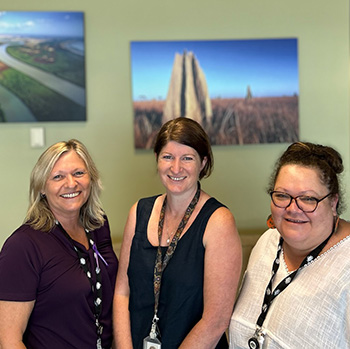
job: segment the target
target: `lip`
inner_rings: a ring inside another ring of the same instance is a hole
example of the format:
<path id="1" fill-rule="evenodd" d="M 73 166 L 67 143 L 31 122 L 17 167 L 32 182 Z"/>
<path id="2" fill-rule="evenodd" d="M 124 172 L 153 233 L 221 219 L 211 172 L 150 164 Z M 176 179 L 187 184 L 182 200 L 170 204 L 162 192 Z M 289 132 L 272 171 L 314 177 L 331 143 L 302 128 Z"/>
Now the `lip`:
<path id="1" fill-rule="evenodd" d="M 168 178 L 172 180 L 172 181 L 179 182 L 185 179 L 187 177 L 185 176 L 174 176 L 168 175 Z"/>
<path id="2" fill-rule="evenodd" d="M 81 191 L 75 191 L 77 192 L 67 193 L 61 194 L 60 196 L 65 199 L 73 199 L 77 197 L 81 194 Z"/>
<path id="3" fill-rule="evenodd" d="M 304 220 L 293 218 L 285 218 L 283 219 L 289 223 L 296 224 L 305 224 L 309 222 Z"/>

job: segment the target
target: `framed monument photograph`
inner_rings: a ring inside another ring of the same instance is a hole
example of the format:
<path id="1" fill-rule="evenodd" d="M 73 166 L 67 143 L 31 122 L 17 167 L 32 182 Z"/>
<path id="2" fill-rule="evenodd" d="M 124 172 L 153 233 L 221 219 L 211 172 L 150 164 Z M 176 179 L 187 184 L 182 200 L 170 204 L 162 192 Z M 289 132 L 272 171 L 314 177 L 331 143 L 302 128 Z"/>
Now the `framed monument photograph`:
<path id="1" fill-rule="evenodd" d="M 134 120 L 134 148 L 152 149 L 154 138 L 162 123 L 177 117 L 186 117 L 193 118 L 201 124 L 209 135 L 212 145 L 238 145 L 264 143 L 290 143 L 299 139 L 299 117 L 298 108 L 299 90 L 298 67 L 298 43 L 296 38 L 284 38 L 280 39 L 266 39 L 195 41 L 135 41 L 130 43 L 131 57 L 132 97 Z"/>

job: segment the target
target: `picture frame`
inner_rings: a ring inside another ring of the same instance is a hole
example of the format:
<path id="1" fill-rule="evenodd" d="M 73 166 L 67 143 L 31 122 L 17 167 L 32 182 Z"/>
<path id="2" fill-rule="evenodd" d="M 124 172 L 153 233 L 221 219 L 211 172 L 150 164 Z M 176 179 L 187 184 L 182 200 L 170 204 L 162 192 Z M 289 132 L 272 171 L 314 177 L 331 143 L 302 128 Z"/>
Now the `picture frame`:
<path id="1" fill-rule="evenodd" d="M 209 135 L 212 145 L 236 145 L 270 143 L 290 143 L 299 139 L 299 114 L 298 110 L 299 94 L 298 59 L 298 42 L 296 38 L 278 38 L 272 39 L 174 41 L 134 41 L 130 42 L 132 83 L 132 98 L 134 118 L 134 145 L 136 149 L 151 149 L 155 136 L 163 123 L 175 117 L 190 117 L 199 122 Z"/>
<path id="2" fill-rule="evenodd" d="M 2 11 L 0 15 L 0 123 L 21 122 L 59 122 L 86 121 L 85 65 L 84 12 L 66 12 Z"/>

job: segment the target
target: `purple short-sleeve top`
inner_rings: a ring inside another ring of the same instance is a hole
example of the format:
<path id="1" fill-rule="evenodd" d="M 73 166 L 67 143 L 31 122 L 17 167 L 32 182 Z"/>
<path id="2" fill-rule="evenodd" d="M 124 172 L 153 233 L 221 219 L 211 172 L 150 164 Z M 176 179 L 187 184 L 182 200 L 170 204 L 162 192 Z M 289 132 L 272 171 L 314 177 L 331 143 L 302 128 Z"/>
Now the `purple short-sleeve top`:
<path id="1" fill-rule="evenodd" d="M 60 226 L 55 226 L 49 233 L 36 230 L 25 224 L 20 227 L 7 239 L 0 253 L 0 300 L 24 302 L 29 301 L 36 301 L 28 323 L 23 340 L 27 348 L 43 349 L 80 348 L 96 348 L 97 335 L 94 312 L 94 297 L 89 280 L 80 265 L 77 254 L 73 247 L 72 243 L 65 235 Z M 118 264 L 117 258 L 113 250 L 107 217 L 105 224 L 91 233 L 99 252 L 107 263 L 99 262 L 102 278 L 102 311 L 100 317 L 100 322 L 103 326 L 102 341 L 103 348 L 110 348 L 112 341 L 112 302 Z M 77 242 L 73 242 L 76 246 L 81 248 L 83 255 L 92 268 L 96 264 L 93 249 L 87 250 Z"/>

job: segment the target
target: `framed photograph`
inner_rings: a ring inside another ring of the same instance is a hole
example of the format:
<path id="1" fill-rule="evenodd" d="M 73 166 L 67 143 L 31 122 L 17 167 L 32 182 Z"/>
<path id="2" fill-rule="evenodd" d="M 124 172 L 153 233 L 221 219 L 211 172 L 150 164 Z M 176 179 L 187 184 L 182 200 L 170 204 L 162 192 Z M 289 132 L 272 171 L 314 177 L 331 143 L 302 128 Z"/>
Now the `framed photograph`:
<path id="1" fill-rule="evenodd" d="M 0 13 L 0 122 L 37 122 L 86 121 L 85 65 L 84 20 L 84 12 L 38 12 L 4 11 Z"/>
<path id="2" fill-rule="evenodd" d="M 162 124 L 171 119 L 178 117 L 189 117 L 199 122 L 209 134 L 212 145 L 238 145 L 264 143 L 289 143 L 299 139 L 299 119 L 298 106 L 299 90 L 298 67 L 298 43 L 296 38 L 274 39 L 225 40 L 205 41 L 135 41 L 130 44 L 131 57 L 132 93 L 134 120 L 134 147 L 148 149 L 153 146 L 154 138 Z"/>

